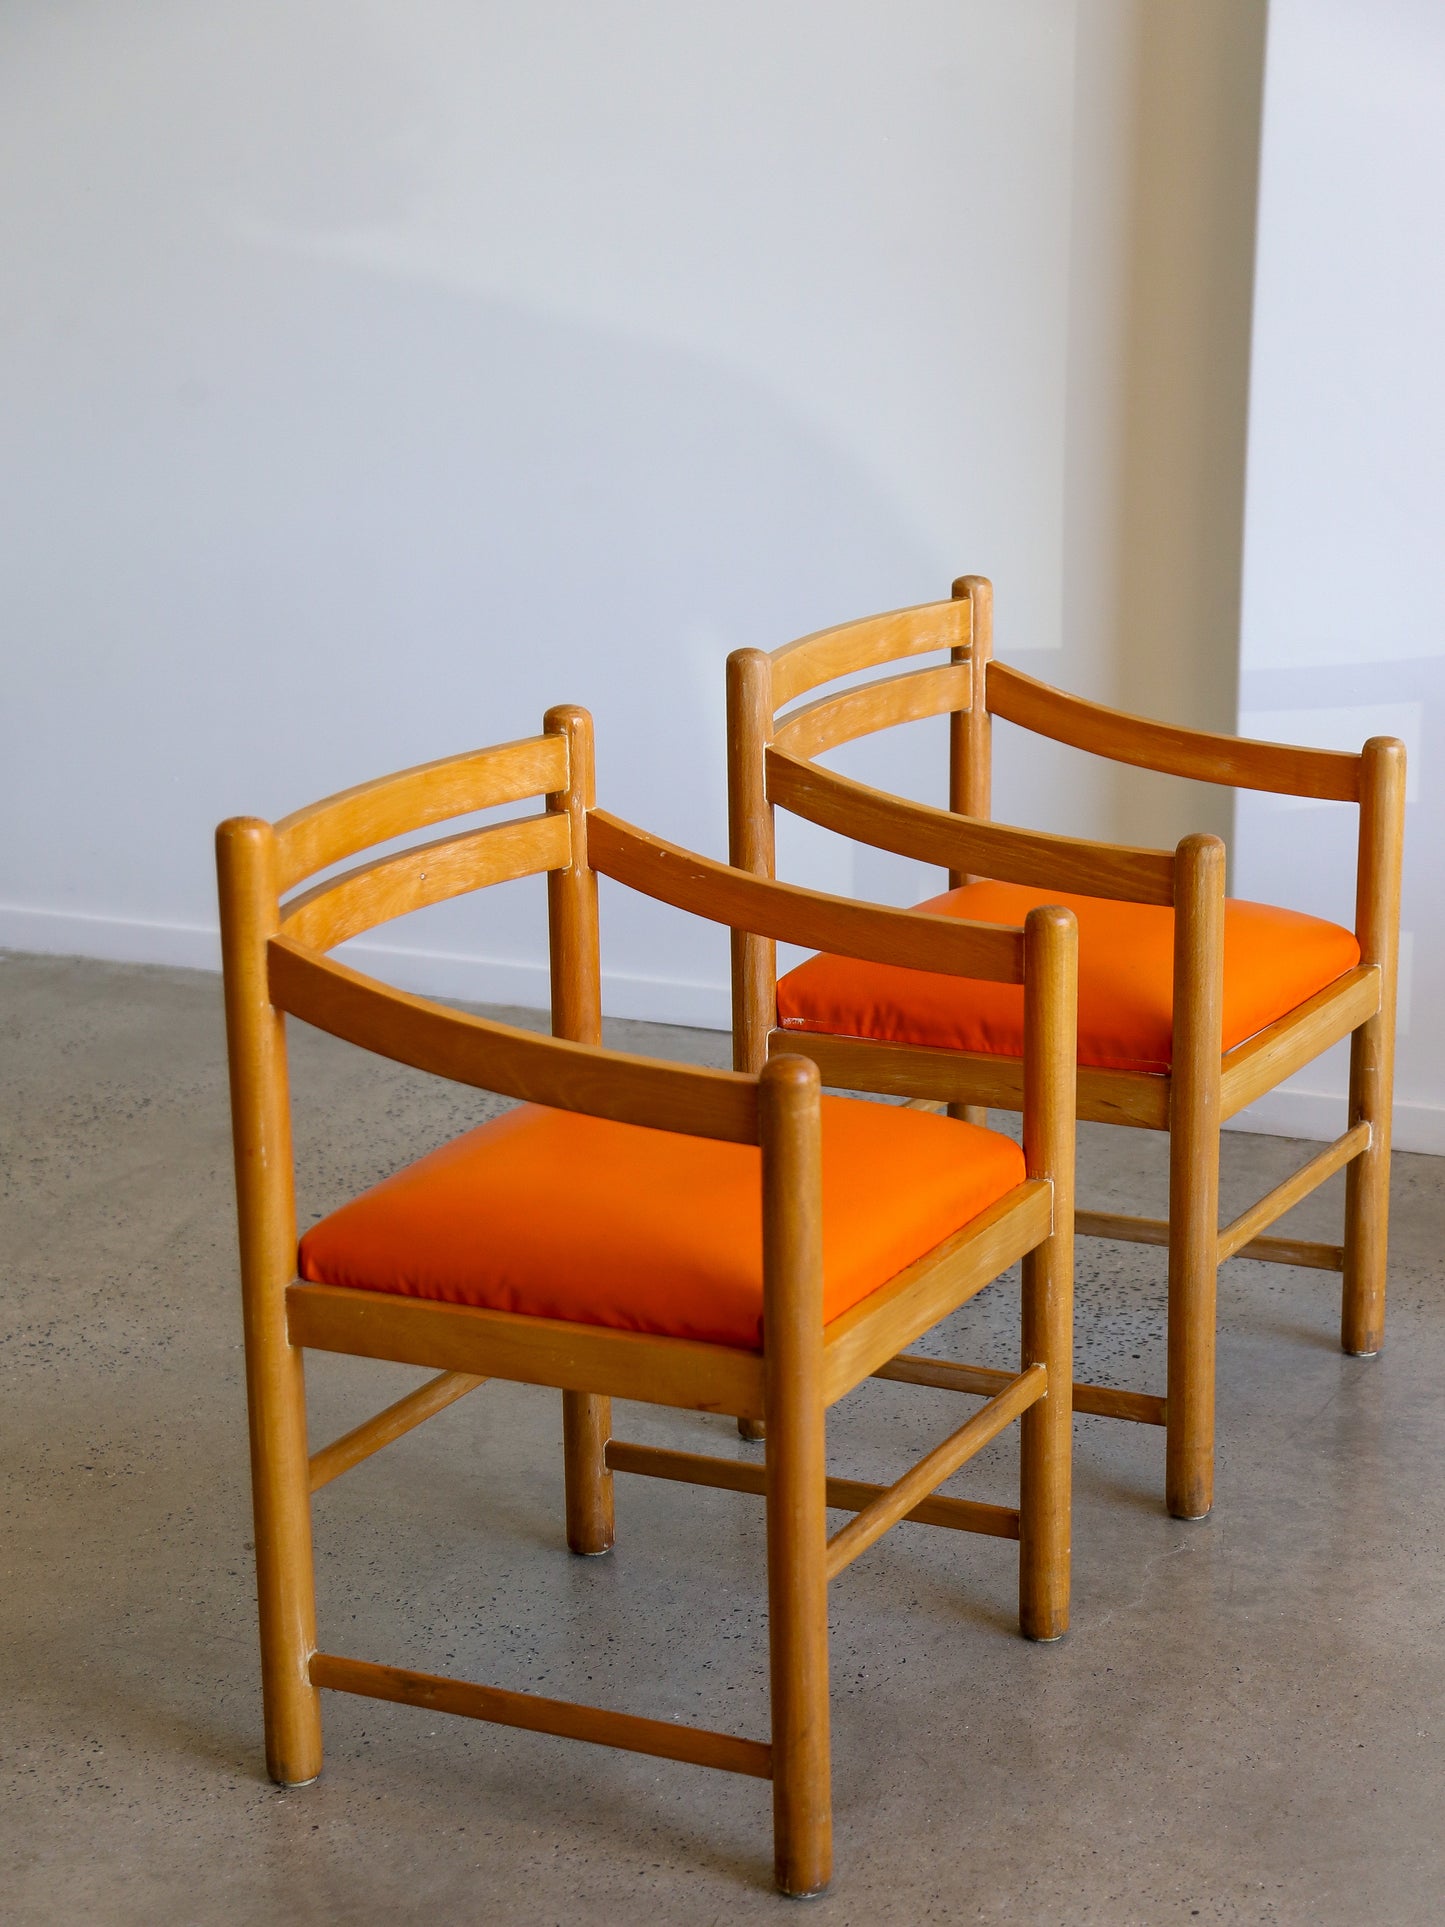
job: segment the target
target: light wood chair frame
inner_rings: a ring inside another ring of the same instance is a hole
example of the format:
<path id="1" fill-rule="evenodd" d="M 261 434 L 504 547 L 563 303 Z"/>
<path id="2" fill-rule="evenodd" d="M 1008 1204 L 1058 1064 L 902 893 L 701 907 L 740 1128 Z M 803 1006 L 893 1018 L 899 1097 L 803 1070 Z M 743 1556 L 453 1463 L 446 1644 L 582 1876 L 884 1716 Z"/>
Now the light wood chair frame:
<path id="1" fill-rule="evenodd" d="M 901 1519 L 1018 1540 L 1021 1629 L 1044 1640 L 1066 1630 L 1069 1610 L 1075 925 L 1067 911 L 1036 911 L 1023 930 L 941 922 L 758 880 L 661 842 L 595 809 L 591 721 L 584 710 L 551 709 L 540 736 L 401 772 L 337 795 L 275 823 L 239 817 L 217 835 L 239 1226 L 267 1762 L 278 1783 L 304 1785 L 322 1769 L 320 1691 L 329 1688 L 704 1764 L 772 1780 L 776 1881 L 785 1892 L 816 1892 L 832 1868 L 826 1586 Z M 613 1541 L 613 1474 L 622 1471 L 765 1496 L 772 1733 L 765 1742 L 346 1657 L 318 1648 L 313 1573 L 311 1493 L 491 1377 L 549 1386 L 563 1392 L 567 1543 L 579 1554 L 604 1553 Z M 761 1352 L 299 1281 L 285 1024 L 286 1012 L 382 1056 L 524 1101 L 762 1149 L 765 1298 Z M 689 1068 L 601 1048 L 598 873 L 716 922 L 886 962 L 917 955 L 933 967 L 1025 985 L 1025 1181 L 826 1329 L 822 1317 L 820 1079 L 811 1061 L 779 1054 L 757 1074 Z M 327 957 L 330 948 L 399 914 L 507 879 L 547 873 L 553 1034 L 546 1038 L 399 992 Z M 826 1476 L 825 1410 L 870 1376 L 985 1395 L 986 1404 L 889 1487 Z M 431 1367 L 438 1376 L 329 1445 L 308 1445 L 303 1362 L 307 1348 Z M 1023 1259 L 1021 1369 L 988 1372 L 910 1355 L 906 1347 L 1018 1260 Z M 766 1466 L 655 1448 L 611 1437 L 611 1396 L 767 1420 Z M 937 1495 L 937 1488 L 1016 1417 L 1022 1421 L 1018 1508 Z M 442 837 L 299 885 L 370 847 L 457 816 L 544 797 L 542 812 Z M 856 1515 L 829 1537 L 828 1507 Z"/>
<path id="2" fill-rule="evenodd" d="M 951 598 L 820 631 L 770 653 L 741 649 L 728 659 L 729 818 L 731 862 L 761 877 L 776 874 L 774 811 L 779 808 L 863 843 L 947 868 L 951 888 L 975 876 L 1175 909 L 1173 1061 L 1167 1074 L 1078 1067 L 1078 1116 L 1169 1133 L 1169 1219 L 1079 1211 L 1077 1234 L 1168 1246 L 1168 1343 L 1166 1396 L 1076 1383 L 1075 1409 L 1166 1428 L 1166 1505 L 1177 1517 L 1202 1518 L 1213 1505 L 1217 1269 L 1236 1256 L 1342 1272 L 1342 1348 L 1368 1357 L 1383 1344 L 1394 1035 L 1405 780 L 1405 747 L 1394 738 L 1371 738 L 1357 754 L 1247 740 L 1168 725 L 1097 705 L 1048 686 L 992 658 L 992 585 L 979 575 L 956 580 Z M 1229 787 L 1354 803 L 1359 809 L 1355 928 L 1361 963 L 1246 1042 L 1222 1049 L 1225 846 L 1213 835 L 1187 835 L 1173 851 L 1118 846 L 991 824 L 991 723 L 993 716 L 1111 761 Z M 894 1094 L 977 1118 L 989 1107 L 1018 1110 L 1022 1086 L 1017 1059 L 777 1028 L 776 946 L 763 935 L 734 933 L 735 1064 L 756 1071 L 776 1049 L 809 1054 L 831 1086 Z M 1220 1125 L 1344 1037 L 1352 1039 L 1347 1130 L 1231 1223 L 1217 1223 Z M 816 757 L 896 723 L 949 716 L 948 810 L 907 801 L 822 768 Z M 1348 1171 L 1342 1244 L 1263 1236 L 1273 1222 L 1343 1166 Z M 836 680 L 937 651 L 946 659 L 799 703 Z"/>

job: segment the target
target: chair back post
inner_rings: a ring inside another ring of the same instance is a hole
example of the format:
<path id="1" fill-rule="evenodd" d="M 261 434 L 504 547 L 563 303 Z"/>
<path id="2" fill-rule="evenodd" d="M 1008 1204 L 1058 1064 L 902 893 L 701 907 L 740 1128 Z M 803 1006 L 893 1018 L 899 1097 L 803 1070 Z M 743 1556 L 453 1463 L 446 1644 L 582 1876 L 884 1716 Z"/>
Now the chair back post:
<path id="1" fill-rule="evenodd" d="M 727 736 L 729 811 L 729 862 L 752 875 L 774 878 L 776 867 L 774 811 L 767 794 L 765 756 L 773 737 L 774 712 L 771 658 L 759 649 L 734 650 L 727 661 Z M 756 1075 L 766 1061 L 767 1037 L 776 1020 L 776 942 L 735 928 L 731 936 L 731 950 L 734 1068 Z"/>
<path id="2" fill-rule="evenodd" d="M 1342 1345 L 1345 1352 L 1368 1355 L 1379 1350 L 1383 1340 L 1388 1219 L 1388 1190 L 1406 772 L 1405 746 L 1396 739 L 1380 737 L 1366 742 L 1361 756 L 1356 928 L 1362 963 L 1377 965 L 1381 970 L 1380 1009 L 1352 1035 L 1348 1124 L 1369 1122 L 1372 1142 L 1347 1168 L 1345 1262 L 1342 1305 Z"/>
<path id="3" fill-rule="evenodd" d="M 949 751 L 949 810 L 986 820 L 991 817 L 991 720 L 986 701 L 988 665 L 992 655 L 992 584 L 985 576 L 967 575 L 953 581 L 952 597 L 970 604 L 970 641 L 967 647 L 955 646 L 950 653 L 953 662 L 971 661 L 970 708 L 951 713 Z M 958 888 L 969 879 L 965 873 L 949 870 L 949 888 Z"/>
<path id="4" fill-rule="evenodd" d="M 546 811 L 568 815 L 571 858 L 566 868 L 548 872 L 549 946 L 553 1035 L 586 1044 L 601 1044 L 600 947 L 597 877 L 588 860 L 587 811 L 595 806 L 595 740 L 591 713 L 576 705 L 559 705 L 545 712 L 543 733 L 563 735 L 568 746 L 567 789 L 547 794 Z M 569 1549 L 582 1556 L 597 1556 L 610 1550 L 615 1540 L 614 1479 L 604 1460 L 611 1429 L 610 1397 L 576 1391 L 562 1392 L 566 1533 Z"/>
<path id="5" fill-rule="evenodd" d="M 1047 1371 L 1047 1394 L 1023 1415 L 1021 1443 L 1020 1559 L 1020 1620 L 1025 1636 L 1040 1640 L 1055 1639 L 1067 1631 L 1070 1563 L 1077 1013 L 1077 919 L 1060 905 L 1032 909 L 1025 922 L 1023 1141 L 1028 1177 L 1048 1179 L 1054 1194 L 1050 1237 L 1023 1260 L 1022 1369 L 1041 1363 Z"/>
<path id="6" fill-rule="evenodd" d="M 762 1162 L 767 1533 L 776 1884 L 787 1894 L 812 1894 L 827 1884 L 832 1872 L 826 1549 L 826 1496 L 820 1075 L 815 1064 L 794 1054 L 782 1054 L 765 1064 L 759 1080 L 759 1128 Z"/>
<path id="7" fill-rule="evenodd" d="M 594 726 L 589 711 L 574 705 L 558 705 L 545 712 L 543 733 L 564 737 L 569 755 L 567 789 L 547 794 L 546 811 L 568 816 L 571 858 L 566 868 L 547 872 L 552 1035 L 591 1045 L 601 1043 L 600 950 L 597 878 L 587 858 L 587 811 L 596 806 Z"/>
<path id="8" fill-rule="evenodd" d="M 1174 1517 L 1203 1518 L 1212 1505 L 1215 1318 L 1218 1259 L 1218 1153 L 1221 1112 L 1225 844 L 1215 836 L 1199 833 L 1184 838 L 1176 848 L 1172 1050 L 1169 1101 L 1170 1161 L 1170 1223 L 1166 1476 L 1168 1508 Z"/>
<path id="9" fill-rule="evenodd" d="M 282 1784 L 303 1784 L 319 1774 L 321 1761 L 319 1694 L 307 1671 L 316 1642 L 303 1353 L 288 1340 L 285 1293 L 296 1274 L 296 1211 L 284 1016 L 272 1004 L 268 984 L 268 943 L 279 927 L 278 852 L 273 827 L 258 819 L 236 818 L 217 830 L 217 860 L 240 1254 L 267 1759 L 271 1776 Z"/>

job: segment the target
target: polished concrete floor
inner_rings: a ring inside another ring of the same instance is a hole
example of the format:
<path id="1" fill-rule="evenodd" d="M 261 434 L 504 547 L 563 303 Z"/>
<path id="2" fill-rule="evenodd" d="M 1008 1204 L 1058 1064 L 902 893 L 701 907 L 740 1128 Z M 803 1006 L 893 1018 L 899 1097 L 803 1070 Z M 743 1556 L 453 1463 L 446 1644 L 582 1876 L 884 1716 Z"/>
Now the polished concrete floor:
<path id="1" fill-rule="evenodd" d="M 264 1777 L 253 1614 L 244 1417 L 218 983 L 197 974 L 10 956 L 0 960 L 3 1247 L 3 1586 L 0 1590 L 0 1916 L 11 1923 L 746 1922 L 780 1918 L 770 1887 L 768 1799 L 762 1783 L 340 1696 L 326 1699 L 327 1772 L 312 1788 L 282 1793 Z M 1221 1284 L 1219 1503 L 1210 1522 L 1182 1525 L 1162 1513 L 1160 1433 L 1092 1418 L 1078 1422 L 1074 1631 L 1058 1646 L 1032 1647 L 1013 1631 L 1014 1553 L 1009 1544 L 904 1525 L 858 1562 L 832 1592 L 837 1876 L 812 1913 L 831 1923 L 1424 1923 L 1445 1920 L 1445 1236 L 1445 1160 L 1397 1159 L 1389 1349 L 1374 1362 L 1341 1356 L 1332 1277 L 1235 1262 Z M 616 1554 L 584 1563 L 562 1549 L 559 1399 L 541 1389 L 489 1386 L 327 1490 L 316 1502 L 321 1624 L 331 1649 L 758 1734 L 765 1732 L 761 1517 L 756 1500 L 619 1477 Z M 362 1058 L 298 1026 L 294 1055 L 304 1221 L 485 1113 L 489 1101 Z M 1079 1375 L 1162 1390 L 1162 1253 L 1080 1243 Z M 838 1470 L 885 1478 L 950 1427 L 949 1395 L 876 1383 L 834 1413 L 829 1440 Z M 1161 1209 L 1161 1140 L 1091 1127 L 1083 1139 L 1084 1197 L 1115 1208 Z M 315 1438 L 332 1436 L 415 1380 L 401 1369 L 319 1358 L 310 1372 Z M 1007 1362 L 1018 1298 L 1005 1280 L 940 1335 L 955 1355 Z M 747 1457 L 726 1421 L 618 1406 L 619 1433 Z M 1225 1207 L 1246 1201 L 1299 1160 L 1297 1145 L 1234 1135 L 1226 1140 Z M 1001 1440 L 956 1487 L 1007 1500 L 1011 1452 Z M 720 1037 L 627 1026 L 654 1050 L 717 1061 Z M 1338 1181 L 1290 1220 L 1305 1236 L 1333 1233 Z"/>

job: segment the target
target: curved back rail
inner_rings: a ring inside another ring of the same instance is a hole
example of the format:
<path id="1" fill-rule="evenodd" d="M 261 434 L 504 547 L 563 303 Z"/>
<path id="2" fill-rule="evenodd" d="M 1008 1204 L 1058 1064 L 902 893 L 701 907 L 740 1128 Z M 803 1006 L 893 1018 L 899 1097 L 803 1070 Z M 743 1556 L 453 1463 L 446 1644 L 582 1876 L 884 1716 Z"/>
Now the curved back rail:
<path id="1" fill-rule="evenodd" d="M 551 1038 L 459 1012 L 387 985 L 324 955 L 328 949 L 397 916 L 496 882 L 545 871 L 555 880 L 602 873 L 655 898 L 732 928 L 878 961 L 1011 983 L 1025 983 L 1028 942 L 1024 931 L 869 906 L 749 876 L 671 845 L 590 807 L 591 722 L 580 710 L 549 711 L 547 735 L 398 772 L 297 812 L 275 826 L 243 822 L 223 826 L 221 841 L 248 870 L 250 936 L 268 1005 L 396 1062 L 516 1099 L 686 1134 L 752 1144 L 760 1142 L 756 1076 L 686 1067 L 609 1050 L 569 1032 Z M 543 794 L 547 812 L 469 830 L 366 861 L 278 903 L 280 889 L 365 847 L 452 816 Z M 564 950 L 596 949 L 595 915 L 572 907 Z"/>
<path id="2" fill-rule="evenodd" d="M 326 951 L 371 928 L 405 914 L 495 883 L 565 868 L 571 862 L 571 839 L 568 815 L 551 812 L 480 828 L 403 850 L 329 878 L 281 906 L 281 932 L 319 951 Z"/>
<path id="3" fill-rule="evenodd" d="M 589 812 L 588 858 L 596 870 L 645 894 L 736 930 L 881 963 L 1016 984 L 1025 981 L 1025 948 L 1022 930 L 867 905 L 774 881 L 763 881 L 652 837 L 603 811 Z"/>
<path id="4" fill-rule="evenodd" d="M 850 674 L 910 656 L 942 650 L 966 650 L 971 644 L 971 604 L 963 598 L 903 609 L 815 632 L 771 653 L 772 697 L 776 708 L 815 688 Z"/>
<path id="5" fill-rule="evenodd" d="M 812 757 L 869 734 L 898 724 L 968 708 L 972 696 L 972 667 L 967 661 L 909 671 L 895 677 L 878 679 L 792 711 L 776 719 L 773 745 L 799 757 Z"/>
<path id="6" fill-rule="evenodd" d="M 688 1067 L 533 1033 L 455 1011 L 383 984 L 279 935 L 268 946 L 268 982 L 274 1006 L 372 1052 L 435 1075 L 525 1101 L 696 1136 L 748 1144 L 758 1144 L 757 1080 L 737 1073 Z"/>
<path id="7" fill-rule="evenodd" d="M 1326 800 L 1359 801 L 1361 756 L 1354 754 L 1224 736 L 1158 722 L 1096 704 L 1054 688 L 994 660 L 987 666 L 985 692 L 987 711 L 1032 732 L 1106 759 L 1179 777 L 1226 786 Z"/>
<path id="8" fill-rule="evenodd" d="M 378 844 L 451 818 L 565 790 L 570 776 L 566 735 L 550 733 L 419 765 L 344 790 L 282 818 L 275 825 L 280 889 L 283 893 L 317 871 Z"/>
<path id="9" fill-rule="evenodd" d="M 1091 842 L 983 822 L 891 795 L 772 748 L 765 757 L 768 801 L 842 835 L 916 860 L 1012 882 L 1152 904 L 1172 905 L 1175 895 L 1175 853 Z"/>

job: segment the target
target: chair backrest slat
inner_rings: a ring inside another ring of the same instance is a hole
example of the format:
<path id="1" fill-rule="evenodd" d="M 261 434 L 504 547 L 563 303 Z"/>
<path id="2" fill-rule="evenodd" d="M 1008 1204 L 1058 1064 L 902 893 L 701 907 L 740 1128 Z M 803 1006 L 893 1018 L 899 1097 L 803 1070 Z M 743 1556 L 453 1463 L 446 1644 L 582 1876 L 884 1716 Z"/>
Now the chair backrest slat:
<path id="1" fill-rule="evenodd" d="M 568 752 L 564 735 L 549 734 L 463 754 L 403 770 L 335 794 L 279 820 L 275 825 L 278 844 L 279 888 L 284 892 L 320 869 L 389 839 L 455 817 L 560 791 L 568 784 Z"/>
<path id="2" fill-rule="evenodd" d="M 643 1126 L 736 1143 L 758 1144 L 757 1080 L 738 1073 L 681 1066 L 529 1032 L 451 1010 L 381 984 L 283 935 L 268 943 L 268 988 L 273 1005 L 316 1027 L 377 1054 L 449 1080 L 530 1102 Z"/>
<path id="3" fill-rule="evenodd" d="M 771 653 L 773 706 L 780 707 L 825 682 L 912 655 L 965 647 L 970 643 L 970 605 L 965 598 L 901 609 L 810 634 Z"/>
<path id="4" fill-rule="evenodd" d="M 909 671 L 901 675 L 880 679 L 826 698 L 777 719 L 773 740 L 777 747 L 799 757 L 813 757 L 864 735 L 906 722 L 920 720 L 967 707 L 970 701 L 972 668 L 965 662 Z"/>
<path id="5" fill-rule="evenodd" d="M 1356 754 L 1222 736 L 1153 721 L 1099 705 L 1055 689 L 995 660 L 987 667 L 986 700 L 989 713 L 1038 734 L 1114 761 L 1218 785 L 1328 800 L 1357 802 L 1360 794 L 1360 757 Z"/>
<path id="6" fill-rule="evenodd" d="M 393 918 L 489 885 L 562 868 L 572 860 L 569 816 L 560 812 L 528 817 L 475 829 L 396 852 L 327 879 L 282 906 L 281 932 L 322 952 Z"/>
<path id="7" fill-rule="evenodd" d="M 606 813 L 594 810 L 588 817 L 588 859 L 597 871 L 673 906 L 750 933 L 869 961 L 1017 984 L 1024 979 L 1024 940 L 1020 929 L 967 922 L 934 914 L 884 909 L 782 883 L 754 878 L 655 838 Z"/>
<path id="8" fill-rule="evenodd" d="M 896 797 L 769 747 L 765 760 L 768 801 L 856 841 L 950 869 L 1037 887 L 1163 905 L 1174 903 L 1175 858 L 1172 852 L 1096 843 L 987 823 Z"/>

